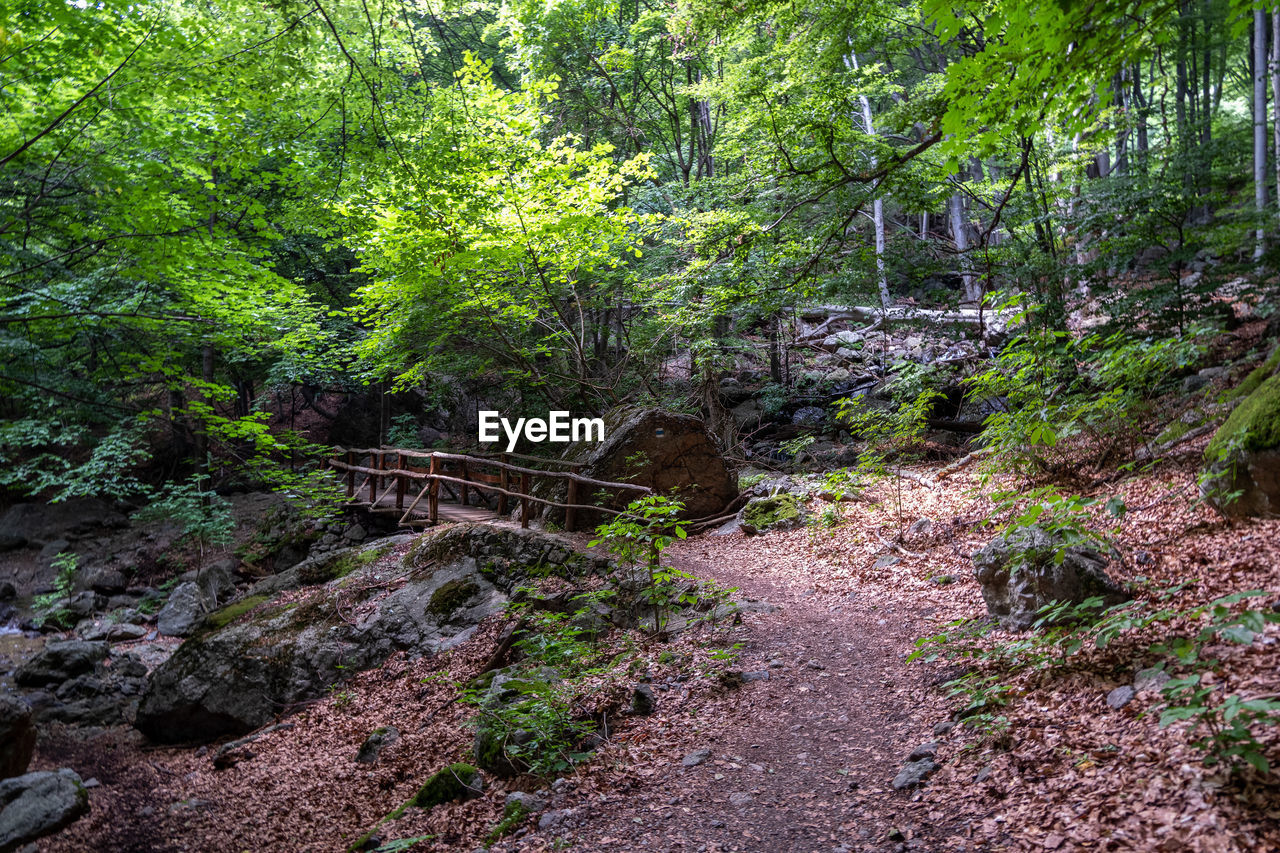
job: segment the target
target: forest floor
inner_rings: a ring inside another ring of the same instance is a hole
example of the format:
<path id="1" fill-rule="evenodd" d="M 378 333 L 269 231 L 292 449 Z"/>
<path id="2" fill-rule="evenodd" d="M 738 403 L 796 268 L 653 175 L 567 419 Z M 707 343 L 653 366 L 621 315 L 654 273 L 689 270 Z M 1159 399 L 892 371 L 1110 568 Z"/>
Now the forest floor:
<path id="1" fill-rule="evenodd" d="M 667 555 L 675 566 L 738 588 L 747 605 L 740 625 L 684 636 L 647 650 L 657 710 L 651 716 L 620 716 L 596 754 L 548 791 L 539 779 L 493 780 L 481 798 L 408 813 L 379 831 L 384 841 L 431 836 L 403 849 L 475 851 L 500 819 L 507 790 L 538 790 L 549 798 L 544 810 L 491 847 L 495 850 L 833 851 L 946 850 L 1280 850 L 1280 807 L 1275 776 L 1229 776 L 1204 766 L 1185 723 L 1162 729 L 1156 721 L 1160 695 L 1142 691 L 1120 709 L 1107 705 L 1107 694 L 1150 664 L 1149 635 L 1130 631 L 1106 649 L 1085 648 L 1067 665 L 1011 675 L 1003 732 L 946 726 L 959 706 L 940 686 L 960 671 L 955 665 L 905 661 L 917 638 L 936 634 L 954 619 L 985 614 L 970 555 L 994 534 L 979 527 L 993 508 L 972 468 L 932 488 L 910 480 L 883 482 L 873 503 L 843 503 L 839 523 L 755 536 L 701 536 L 673 545 Z M 502 628 L 496 620 L 457 650 L 430 660 L 395 657 L 287 720 L 294 725 L 264 735 L 240 764 L 216 770 L 209 750 L 150 748 L 126 731 L 56 734 L 41 743 L 36 767 L 71 766 L 103 783 L 92 791 L 93 813 L 40 847 L 44 850 L 342 850 L 444 764 L 469 758 L 468 710 L 450 685 L 480 671 Z M 1280 521 L 1226 522 L 1195 501 L 1195 470 L 1206 436 L 1153 474 L 1097 478 L 1095 519 L 1124 555 L 1109 571 L 1143 592 L 1184 581 L 1173 603 L 1185 609 L 1243 589 L 1269 590 L 1266 606 L 1280 606 Z M 1280 685 L 1280 634 L 1272 624 L 1249 644 L 1217 649 L 1224 686 L 1243 694 L 1272 694 Z M 729 667 L 753 675 L 741 686 L 661 664 L 663 650 L 706 661 L 709 647 L 735 656 Z M 920 789 L 894 791 L 892 781 L 913 748 L 933 740 L 941 768 Z M 371 728 L 395 724 L 404 736 L 376 765 L 356 765 L 351 758 Z M 1101 505 L 1116 496 L 1130 508 L 1121 522 L 1104 515 Z M 927 517 L 931 531 L 890 544 L 901 529 Z M 1261 733 L 1275 758 L 1277 731 Z"/>

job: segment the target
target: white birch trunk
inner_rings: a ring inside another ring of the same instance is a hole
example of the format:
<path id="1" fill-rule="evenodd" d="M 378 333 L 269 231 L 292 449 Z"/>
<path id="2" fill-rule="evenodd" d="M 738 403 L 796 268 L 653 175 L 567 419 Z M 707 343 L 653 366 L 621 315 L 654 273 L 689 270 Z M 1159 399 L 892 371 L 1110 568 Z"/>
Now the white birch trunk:
<path id="1" fill-rule="evenodd" d="M 1267 94 L 1266 90 L 1268 57 L 1267 46 L 1267 16 L 1264 9 L 1258 8 L 1254 11 L 1253 65 L 1254 176 L 1255 188 L 1255 209 L 1261 219 L 1265 211 L 1267 202 Z M 1255 233 L 1254 261 L 1260 260 L 1265 251 L 1265 229 L 1260 226 Z"/>
<path id="2" fill-rule="evenodd" d="M 1276 201 L 1280 205 L 1280 7 L 1274 7 L 1271 16 L 1271 36 L 1269 69 L 1271 81 L 1273 109 L 1274 162 L 1276 186 Z"/>
<path id="3" fill-rule="evenodd" d="M 873 223 L 875 235 L 877 282 L 882 307 L 887 313 L 892 300 L 888 289 L 886 267 L 884 256 L 885 248 L 885 230 L 882 198 L 878 194 L 873 203 Z M 870 136 L 875 136 L 873 120 L 869 98 L 865 95 L 859 95 L 865 132 Z M 851 68 L 856 71 L 859 67 L 856 53 L 851 51 L 848 60 Z M 872 157 L 872 166 L 876 166 L 876 159 Z"/>

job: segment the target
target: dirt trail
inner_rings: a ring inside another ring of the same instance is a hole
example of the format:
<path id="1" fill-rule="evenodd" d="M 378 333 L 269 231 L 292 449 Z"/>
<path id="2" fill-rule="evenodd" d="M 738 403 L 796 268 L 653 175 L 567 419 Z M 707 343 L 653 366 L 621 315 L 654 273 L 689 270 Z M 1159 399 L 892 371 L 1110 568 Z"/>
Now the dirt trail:
<path id="1" fill-rule="evenodd" d="M 589 806 L 592 817 L 578 830 L 560 832 L 574 849 L 809 851 L 931 849 L 967 849 L 965 828 L 890 786 L 907 755 L 929 737 L 943 713 L 931 685 L 937 674 L 922 665 L 907 665 L 903 659 L 915 638 L 928 631 L 928 603 L 883 602 L 881 595 L 818 593 L 802 575 L 761 572 L 750 557 L 754 541 L 735 538 L 731 548 L 692 542 L 671 553 L 677 567 L 740 589 L 740 596 L 777 605 L 777 610 L 747 615 L 747 641 L 736 666 L 748 674 L 768 671 L 768 680 L 750 680 L 739 689 L 728 719 L 716 720 L 717 733 L 691 743 L 711 753 L 701 765 L 685 767 L 679 757 L 630 792 Z M 549 841 L 558 833 L 543 831 L 540 841 Z"/>

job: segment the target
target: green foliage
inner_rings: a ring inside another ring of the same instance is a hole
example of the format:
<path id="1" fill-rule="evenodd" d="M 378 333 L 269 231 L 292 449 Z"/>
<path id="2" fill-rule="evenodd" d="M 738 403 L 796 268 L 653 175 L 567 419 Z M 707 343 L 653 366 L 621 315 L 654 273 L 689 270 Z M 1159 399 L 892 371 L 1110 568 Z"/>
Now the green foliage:
<path id="1" fill-rule="evenodd" d="M 493 828 L 486 839 L 490 843 L 495 842 L 516 829 L 529 815 L 528 809 L 520 802 L 512 802 L 505 805 L 502 818 Z"/>
<path id="2" fill-rule="evenodd" d="M 661 554 L 676 538 L 683 539 L 688 535 L 678 519 L 685 506 L 678 500 L 658 495 L 650 495 L 631 502 L 623 513 L 597 528 L 597 533 L 601 538 L 588 543 L 590 548 L 602 543 L 621 561 L 630 567 L 642 563 L 648 573 L 649 583 L 644 595 L 652 609 L 655 633 L 662 634 L 665 608 L 672 602 L 671 584 L 672 570 L 660 566 Z"/>
<path id="3" fill-rule="evenodd" d="M 57 571 L 54 579 L 52 592 L 36 595 L 32 601 L 33 622 L 40 627 L 51 625 L 65 629 L 72 626 L 72 617 L 68 608 L 78 575 L 78 555 L 73 552 L 64 551 L 59 553 L 53 558 L 52 565 Z"/>
<path id="4" fill-rule="evenodd" d="M 1015 320 L 1024 323 L 1023 333 L 1001 352 L 993 365 L 967 380 L 968 393 L 972 398 L 1000 401 L 1002 406 L 984 420 L 984 440 L 997 451 L 991 458 L 997 465 L 1023 473 L 1064 473 L 1079 465 L 1071 462 L 1071 451 L 1087 443 L 1093 456 L 1105 459 L 1118 452 L 1133 453 L 1141 441 L 1141 428 L 1153 399 L 1165 382 L 1198 359 L 1204 348 L 1195 336 L 1159 340 L 1131 338 L 1121 333 L 1076 338 L 1063 331 L 1038 329 L 1032 321 L 1042 309 L 1034 306 L 1022 312 Z"/>
<path id="5" fill-rule="evenodd" d="M 137 521 L 165 520 L 177 524 L 180 530 L 180 541 L 190 541 L 196 545 L 202 557 L 206 549 L 229 544 L 232 540 L 234 524 L 229 501 L 209 491 L 202 478 L 195 477 L 185 483 L 169 483 L 163 489 L 149 493 L 147 505 L 132 516 Z"/>
<path id="6" fill-rule="evenodd" d="M 500 758 L 522 770 L 537 775 L 558 775 L 590 755 L 583 747 L 585 741 L 594 731 L 594 721 L 578 719 L 571 699 L 574 691 L 572 684 L 548 680 L 532 670 L 520 677 L 506 681 L 502 689 L 518 694 L 514 701 L 488 702 L 483 694 L 472 694 L 468 700 L 477 706 L 479 714 L 474 723 L 480 735 L 478 741 L 501 754 L 486 757 L 490 767 Z"/>
<path id="7" fill-rule="evenodd" d="M 1229 442 L 1235 442 L 1241 451 L 1253 451 L 1274 449 L 1280 446 L 1280 374 L 1264 380 L 1258 388 L 1235 407 L 1206 449 L 1206 455 L 1214 456 Z"/>
<path id="8" fill-rule="evenodd" d="M 398 447 L 415 447 L 419 444 L 417 419 L 412 414 L 402 413 L 392 417 L 390 426 L 387 432 L 386 443 Z"/>
<path id="9" fill-rule="evenodd" d="M 1250 644 L 1268 623 L 1280 623 L 1280 614 L 1269 610 L 1240 609 L 1237 604 L 1268 594 L 1260 589 L 1229 595 L 1200 606 L 1179 609 L 1172 604 L 1183 588 L 1175 586 L 1155 591 L 1149 600 L 1138 599 L 1105 609 L 1101 598 L 1091 598 L 1079 604 L 1055 602 L 1040 609 L 1033 634 L 994 644 L 984 641 L 993 624 L 984 620 L 961 620 L 948 624 L 944 633 L 919 639 L 908 660 L 935 660 L 940 656 L 973 662 L 977 667 L 948 685 L 953 695 L 966 700 L 961 715 L 979 714 L 984 724 L 998 723 L 1000 716 L 988 716 L 992 707 L 1006 706 L 1013 691 L 1007 680 L 1018 673 L 1039 672 L 1049 675 L 1068 666 L 1089 648 L 1104 649 L 1122 637 L 1133 636 L 1152 626 L 1176 622 L 1202 626 L 1193 636 L 1172 635 L 1146 647 L 1146 653 L 1162 659 L 1160 666 L 1188 668 L 1188 675 L 1168 681 L 1162 690 L 1165 703 L 1160 718 L 1161 728 L 1180 721 L 1192 721 L 1192 731 L 1200 733 L 1192 743 L 1204 753 L 1205 763 L 1237 769 L 1247 765 L 1266 773 L 1268 768 L 1255 732 L 1280 723 L 1280 706 L 1270 697 L 1246 697 L 1224 693 L 1220 685 L 1224 667 L 1221 661 L 1203 658 L 1204 651 L 1215 643 Z M 1214 672 L 1215 687 L 1203 677 Z"/>

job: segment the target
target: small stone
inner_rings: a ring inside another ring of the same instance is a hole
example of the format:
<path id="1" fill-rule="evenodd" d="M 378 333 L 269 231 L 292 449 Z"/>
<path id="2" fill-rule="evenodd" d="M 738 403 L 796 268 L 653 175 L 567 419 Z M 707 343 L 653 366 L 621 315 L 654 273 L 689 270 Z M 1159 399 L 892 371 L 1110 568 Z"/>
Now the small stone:
<path id="1" fill-rule="evenodd" d="M 633 689 L 631 701 L 631 713 L 640 716 L 646 716 L 652 714 L 656 706 L 656 701 L 652 687 L 646 684 L 638 684 Z"/>
<path id="2" fill-rule="evenodd" d="M 507 794 L 505 800 L 505 809 L 519 808 L 528 813 L 543 811 L 547 805 L 546 799 L 542 795 L 526 792 L 514 791 Z"/>
<path id="3" fill-rule="evenodd" d="M 1202 389 L 1210 383 L 1210 379 L 1196 374 L 1183 378 L 1182 387 L 1184 393 L 1192 393 Z"/>
<path id="4" fill-rule="evenodd" d="M 539 830 L 546 830 L 562 824 L 566 822 L 576 814 L 575 809 L 560 809 L 546 812 L 539 818 L 538 825 Z"/>
<path id="5" fill-rule="evenodd" d="M 1136 693 L 1161 690 L 1167 682 L 1171 680 L 1170 676 L 1161 667 L 1151 667 L 1140 670 L 1135 676 L 1133 688 Z"/>
<path id="6" fill-rule="evenodd" d="M 686 755 L 681 762 L 683 767 L 689 768 L 697 766 L 703 763 L 711 757 L 711 750 L 705 748 L 696 750 Z"/>
<path id="7" fill-rule="evenodd" d="M 932 535 L 934 527 L 934 521 L 929 518 L 921 518 L 908 527 L 908 535 L 913 538 L 924 538 Z"/>
<path id="8" fill-rule="evenodd" d="M 753 800 L 753 796 L 749 793 L 745 792 L 735 792 L 729 796 L 729 803 L 734 806 L 740 808 L 746 806 Z"/>
<path id="9" fill-rule="evenodd" d="M 923 784 L 924 780 L 938 769 L 938 765 L 930 758 L 926 757 L 919 760 L 906 762 L 893 781 L 892 785 L 895 790 L 902 790 L 917 787 Z"/>
<path id="10" fill-rule="evenodd" d="M 898 564 L 900 560 L 897 556 L 890 554 L 879 556 L 875 562 L 873 568 L 880 569 L 891 567 Z"/>
<path id="11" fill-rule="evenodd" d="M 770 672 L 767 669 L 758 671 L 744 672 L 742 676 L 743 682 L 747 682 L 769 680 L 770 676 Z"/>
<path id="12" fill-rule="evenodd" d="M 946 574 L 936 576 L 932 579 L 935 584 L 941 586 L 951 585 L 954 581 L 954 576 Z"/>
<path id="13" fill-rule="evenodd" d="M 982 768 L 974 777 L 974 783 L 980 783 L 985 782 L 992 774 L 992 767 L 988 765 Z"/>
<path id="14" fill-rule="evenodd" d="M 724 821 L 718 819 L 714 819 L 710 821 L 710 826 L 714 828 L 724 828 L 726 825 Z"/>
<path id="15" fill-rule="evenodd" d="M 784 661 L 780 659 L 774 659 L 769 662 L 769 667 L 773 669 L 780 669 L 785 667 Z"/>
<path id="16" fill-rule="evenodd" d="M 362 744 L 355 759 L 357 763 L 368 764 L 375 763 L 383 749 L 397 742 L 400 738 L 400 731 L 395 726 L 387 726 L 376 729 L 370 733 Z"/>
<path id="17" fill-rule="evenodd" d="M 932 731 L 935 736 L 941 736 L 947 734 L 953 729 L 955 725 L 954 721 L 947 720 L 938 723 L 934 726 Z"/>
<path id="18" fill-rule="evenodd" d="M 807 667 L 814 670 L 821 670 L 825 669 L 824 665 L 819 662 L 815 660 L 811 660 L 806 663 Z"/>
<path id="19" fill-rule="evenodd" d="M 938 746 L 937 742 L 927 742 L 916 747 L 910 754 L 907 759 L 909 762 L 916 761 L 927 758 L 935 758 Z"/>
<path id="20" fill-rule="evenodd" d="M 1111 690 L 1106 697 L 1106 702 L 1108 706 L 1114 709 L 1121 709 L 1131 702 L 1135 695 L 1135 689 L 1131 686 L 1125 685 Z"/>

